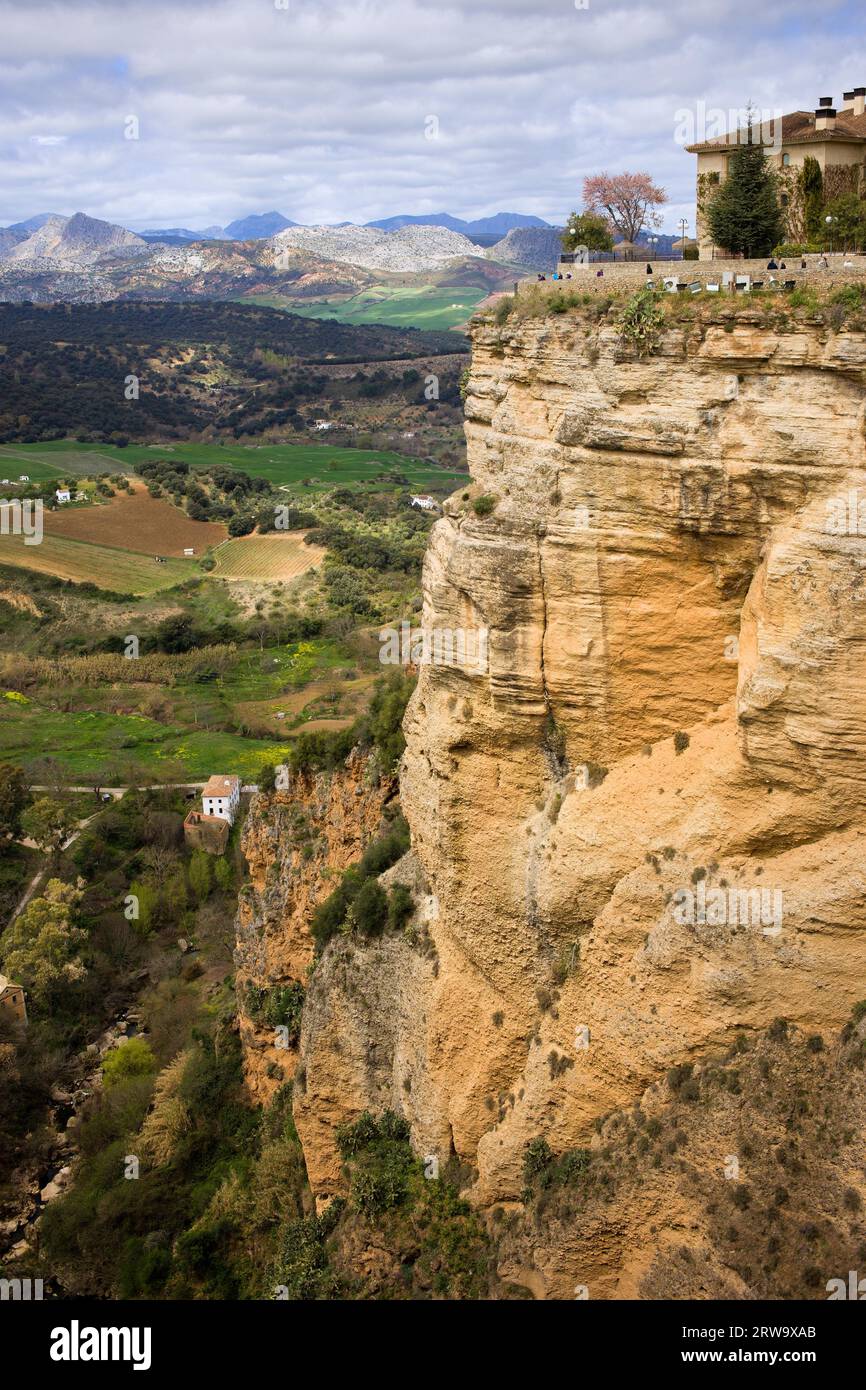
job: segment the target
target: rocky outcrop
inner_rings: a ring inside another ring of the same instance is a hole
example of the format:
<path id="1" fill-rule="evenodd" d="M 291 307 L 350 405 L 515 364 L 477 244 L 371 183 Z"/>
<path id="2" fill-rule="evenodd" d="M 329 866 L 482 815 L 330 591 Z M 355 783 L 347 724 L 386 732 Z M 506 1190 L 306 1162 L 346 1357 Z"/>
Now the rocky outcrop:
<path id="1" fill-rule="evenodd" d="M 277 1046 L 274 1025 L 253 1019 L 244 1004 L 256 990 L 268 994 L 294 982 L 305 986 L 314 951 L 309 922 L 316 907 L 332 890 L 341 871 L 357 860 L 381 823 L 383 808 L 396 792 L 392 781 L 372 774 L 367 758 L 354 752 L 344 766 L 331 773 L 294 774 L 284 790 L 255 796 L 244 827 L 242 846 L 249 868 L 249 881 L 241 892 L 238 907 L 235 956 L 240 1029 L 248 1088 L 254 1099 L 267 1102 L 282 1082 L 292 1076 L 297 1060 L 297 1048 Z"/>
<path id="2" fill-rule="evenodd" d="M 863 992 L 866 922 L 862 886 L 866 604 L 862 599 L 866 536 L 858 527 L 858 487 L 866 505 L 863 411 L 866 337 L 803 321 L 768 328 L 754 312 L 671 326 L 653 356 L 638 359 L 610 322 L 588 311 L 537 320 L 479 321 L 465 411 L 473 489 L 452 499 L 432 535 L 424 576 L 424 626 L 488 630 L 489 670 L 426 665 L 407 714 L 400 797 L 411 828 L 427 951 L 399 936 L 366 948 L 343 942 L 329 948 L 316 971 L 301 1036 L 306 1081 L 319 1099 L 309 1177 L 320 1194 L 340 1188 L 332 1127 L 364 1109 L 391 1106 L 408 1117 L 418 1152 L 457 1157 L 474 1170 L 472 1197 L 483 1206 L 520 1198 L 526 1143 L 542 1134 L 556 1152 L 592 1142 L 598 1118 L 637 1101 L 672 1066 L 761 1030 L 780 1014 L 809 1032 L 840 1027 Z"/>

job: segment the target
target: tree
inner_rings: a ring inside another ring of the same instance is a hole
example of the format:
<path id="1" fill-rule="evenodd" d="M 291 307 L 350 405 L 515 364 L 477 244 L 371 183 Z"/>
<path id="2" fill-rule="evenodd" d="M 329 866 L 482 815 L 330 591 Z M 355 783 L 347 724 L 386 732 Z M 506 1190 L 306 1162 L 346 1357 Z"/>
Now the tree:
<path id="1" fill-rule="evenodd" d="M 839 196 L 826 204 L 826 214 L 833 216 L 832 231 L 833 244 L 838 248 L 860 251 L 866 241 L 866 203 L 855 193 L 851 192 Z M 822 222 L 816 239 L 826 236 L 828 228 Z"/>
<path id="2" fill-rule="evenodd" d="M 130 884 L 129 895 L 137 899 L 137 916 L 129 919 L 136 922 L 139 930 L 146 933 L 150 929 L 158 902 L 158 895 L 153 885 L 145 880 L 137 879 Z"/>
<path id="3" fill-rule="evenodd" d="M 731 253 L 759 257 L 769 254 L 784 236 L 784 220 L 779 201 L 777 179 L 766 158 L 762 144 L 750 141 L 737 146 L 730 156 L 728 173 L 708 207 L 707 218 L 714 242 Z"/>
<path id="4" fill-rule="evenodd" d="M 799 183 L 803 201 L 804 217 L 804 230 L 807 241 L 820 241 L 823 234 L 822 218 L 824 193 L 823 174 L 819 163 L 813 156 L 806 156 L 799 177 Z"/>
<path id="5" fill-rule="evenodd" d="M 257 775 L 257 784 L 261 792 L 269 792 L 275 789 L 276 778 L 277 774 L 275 765 L 271 763 L 265 763 L 260 768 Z"/>
<path id="6" fill-rule="evenodd" d="M 25 835 L 36 843 L 44 852 L 55 856 L 71 833 L 76 823 L 67 809 L 59 802 L 47 797 L 42 797 L 33 802 L 21 817 L 21 827 Z"/>
<path id="7" fill-rule="evenodd" d="M 197 901 L 202 902 L 209 896 L 213 883 L 210 857 L 204 851 L 196 850 L 191 856 L 189 864 L 189 881 Z"/>
<path id="8" fill-rule="evenodd" d="M 367 938 L 379 935 L 383 931 L 388 919 L 388 898 L 376 878 L 370 877 L 363 884 L 359 890 L 352 906 L 352 916 L 355 927 L 362 936 Z"/>
<path id="9" fill-rule="evenodd" d="M 229 862 L 223 855 L 214 860 L 214 868 L 216 883 L 219 889 L 224 892 L 228 891 L 232 884 L 233 878 L 233 874 L 231 866 Z"/>
<path id="10" fill-rule="evenodd" d="M 158 1064 L 150 1046 L 145 1040 L 137 1037 L 132 1037 L 108 1053 L 102 1065 L 104 1085 L 107 1090 L 129 1079 L 151 1075 L 158 1070 Z"/>
<path id="11" fill-rule="evenodd" d="M 75 911 L 82 898 L 82 887 L 51 879 L 47 885 L 43 896 L 34 898 L 0 938 L 0 955 L 5 973 L 32 993 L 43 1007 L 47 1007 L 61 988 L 84 978 L 86 970 L 79 953 L 86 939 L 86 932 L 74 923 Z"/>
<path id="12" fill-rule="evenodd" d="M 23 770 L 10 764 L 0 764 L 0 838 L 10 835 L 14 838 L 20 834 L 21 816 L 27 801 L 28 789 Z"/>
<path id="13" fill-rule="evenodd" d="M 590 251 L 611 251 L 614 244 L 609 220 L 595 212 L 586 212 L 582 213 L 572 212 L 569 217 L 562 238 L 563 251 L 572 252 L 578 247 L 584 246 Z"/>
<path id="14" fill-rule="evenodd" d="M 653 183 L 651 176 L 644 172 L 613 174 L 604 173 L 585 178 L 583 188 L 585 211 L 606 216 L 626 241 L 635 242 L 644 227 L 659 227 L 662 220 L 657 208 L 669 201 L 666 191 Z"/>

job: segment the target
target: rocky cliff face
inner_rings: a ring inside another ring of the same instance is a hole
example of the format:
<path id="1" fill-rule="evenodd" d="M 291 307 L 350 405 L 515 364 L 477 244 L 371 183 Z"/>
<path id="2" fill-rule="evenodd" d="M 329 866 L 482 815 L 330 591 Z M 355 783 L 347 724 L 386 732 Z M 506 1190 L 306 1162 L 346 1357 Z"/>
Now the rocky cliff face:
<path id="1" fill-rule="evenodd" d="M 424 577 L 426 628 L 487 630 L 490 668 L 426 665 L 407 715 L 401 794 L 414 852 L 394 872 L 413 882 L 419 917 L 414 932 L 367 947 L 331 945 L 315 973 L 305 1009 L 296 1114 L 314 1188 L 325 1196 L 341 1186 L 332 1128 L 366 1108 L 394 1107 L 409 1119 L 417 1152 L 458 1158 L 474 1172 L 471 1195 L 483 1208 L 520 1199 L 527 1142 L 542 1135 L 554 1152 L 598 1144 L 604 1116 L 637 1103 L 674 1065 L 702 1062 L 737 1038 L 754 1039 L 779 1015 L 808 1034 L 841 1027 L 864 990 L 863 811 L 866 711 L 863 670 L 866 507 L 863 410 L 866 338 L 804 322 L 767 328 L 756 315 L 669 327 L 656 354 L 639 360 L 608 321 L 577 315 L 477 325 L 466 415 L 472 493 L 453 498 L 432 536 Z M 523 1280 L 539 1294 L 558 1292 L 590 1262 L 607 1293 L 637 1285 L 622 1278 L 625 1223 L 601 1250 L 537 1259 Z M 687 1207 L 679 1201 L 653 1217 L 677 1225 Z"/>
<path id="2" fill-rule="evenodd" d="M 344 767 L 332 773 L 294 775 L 287 789 L 256 798 L 245 824 L 242 845 L 251 878 L 240 897 L 236 927 L 236 983 L 239 999 L 239 1020 L 248 1089 L 256 1100 L 267 1102 L 282 1083 L 293 1075 L 297 1062 L 297 1048 L 277 1046 L 273 1021 L 251 1017 L 250 999 L 295 984 L 305 985 L 314 950 L 309 924 L 313 911 L 330 892 L 341 871 L 358 859 L 380 824 L 383 808 L 396 791 L 392 781 L 370 776 L 367 758 L 355 753 Z"/>

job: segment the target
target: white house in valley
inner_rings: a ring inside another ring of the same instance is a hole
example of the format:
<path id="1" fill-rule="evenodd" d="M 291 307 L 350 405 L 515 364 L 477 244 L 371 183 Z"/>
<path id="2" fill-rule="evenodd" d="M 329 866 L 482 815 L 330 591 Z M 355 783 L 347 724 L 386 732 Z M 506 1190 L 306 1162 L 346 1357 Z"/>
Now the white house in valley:
<path id="1" fill-rule="evenodd" d="M 222 819 L 233 825 L 240 802 L 241 784 L 240 777 L 233 775 L 218 775 L 211 777 L 202 792 L 203 815 Z"/>

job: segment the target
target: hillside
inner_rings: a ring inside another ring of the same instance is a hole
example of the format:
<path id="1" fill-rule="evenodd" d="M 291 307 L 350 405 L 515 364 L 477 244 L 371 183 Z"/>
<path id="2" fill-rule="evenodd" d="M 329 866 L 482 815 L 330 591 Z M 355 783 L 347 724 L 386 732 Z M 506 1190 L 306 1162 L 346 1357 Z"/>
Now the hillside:
<path id="1" fill-rule="evenodd" d="M 324 258 L 373 270 L 417 272 L 440 266 L 453 259 L 473 255 L 478 250 L 468 238 L 446 228 L 431 226 L 404 225 L 390 232 L 371 227 L 293 227 L 280 232 L 274 239 L 277 255 L 284 246 L 313 251 Z"/>
<path id="2" fill-rule="evenodd" d="M 341 445 L 370 444 L 411 453 L 460 449 L 460 401 L 458 384 L 467 342 L 456 334 L 377 326 L 360 326 L 302 317 L 251 305 L 206 303 L 184 304 L 116 302 L 102 305 L 0 306 L 0 443 L 59 439 L 68 436 L 103 443 L 211 438 L 216 430 L 235 440 L 261 434 L 265 438 L 324 441 L 316 422 L 323 419 L 338 430 Z M 137 395 L 126 396 L 127 377 L 137 378 Z M 435 399 L 425 394 L 428 377 L 437 382 Z"/>
<path id="3" fill-rule="evenodd" d="M 48 217 L 26 237 L 4 252 L 0 242 L 0 256 L 8 266 L 49 263 L 52 268 L 89 266 L 107 256 L 144 254 L 147 250 L 146 243 L 139 237 L 123 228 L 89 217 L 81 212 L 69 218 Z"/>
<path id="4" fill-rule="evenodd" d="M 551 271 L 555 268 L 562 250 L 560 231 L 553 228 L 517 228 L 510 231 L 486 252 L 491 259 L 517 266 L 523 271 L 530 270 Z"/>

